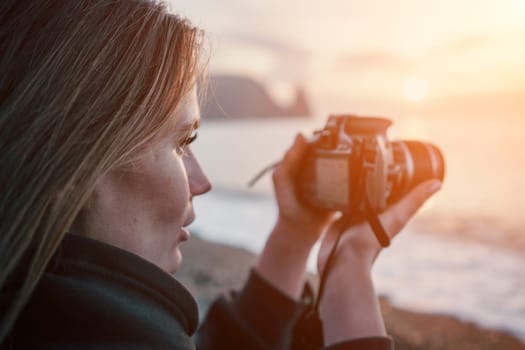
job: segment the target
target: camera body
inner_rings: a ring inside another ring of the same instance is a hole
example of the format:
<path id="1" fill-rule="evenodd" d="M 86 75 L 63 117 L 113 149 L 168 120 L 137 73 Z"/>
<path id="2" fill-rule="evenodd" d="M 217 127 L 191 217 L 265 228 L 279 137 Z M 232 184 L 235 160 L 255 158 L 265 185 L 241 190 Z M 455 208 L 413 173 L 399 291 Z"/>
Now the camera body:
<path id="1" fill-rule="evenodd" d="M 392 123 L 390 119 L 371 117 L 362 117 L 354 115 L 331 115 L 323 129 L 315 131 L 313 136 L 309 141 L 309 146 L 305 156 L 302 168 L 298 175 L 297 192 L 304 203 L 313 208 L 335 210 L 350 213 L 354 216 L 363 216 L 367 206 L 375 212 L 381 212 L 389 205 L 400 198 L 419 183 L 432 178 L 444 180 L 444 160 L 442 154 L 437 147 L 431 144 L 417 141 L 390 141 L 387 136 L 387 130 Z"/>

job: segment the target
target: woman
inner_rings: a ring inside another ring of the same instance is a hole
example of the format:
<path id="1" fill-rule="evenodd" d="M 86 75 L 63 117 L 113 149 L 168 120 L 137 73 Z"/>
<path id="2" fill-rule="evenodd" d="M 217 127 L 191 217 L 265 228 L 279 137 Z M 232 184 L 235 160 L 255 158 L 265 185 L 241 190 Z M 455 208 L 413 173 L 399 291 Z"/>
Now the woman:
<path id="1" fill-rule="evenodd" d="M 127 348 L 195 348 L 191 337 L 197 327 L 196 301 L 172 276 L 181 263 L 179 245 L 190 237 L 185 227 L 193 221 L 192 197 L 206 193 L 211 187 L 189 147 L 196 137 L 199 117 L 195 85 L 202 72 L 200 58 L 201 32 L 159 4 L 144 0 L 23 1 L 5 0 L 0 4 L 1 85 L 0 100 L 1 227 L 0 250 L 1 325 L 0 342 L 4 348 Z M 307 144 L 300 135 L 273 174 L 280 217 L 243 291 L 219 299 L 211 309 L 196 338 L 200 348 L 287 348 L 298 316 L 306 308 L 301 302 L 307 254 L 333 219 L 330 213 L 318 214 L 300 205 L 293 190 L 293 177 Z M 366 225 L 348 227 L 328 278 L 321 308 L 325 345 L 331 348 L 389 348 L 391 344 L 383 326 L 370 277 L 370 269 L 380 249 Z M 423 202 L 440 186 L 434 182 L 422 184 L 381 216 L 388 233 L 398 232 Z M 323 250 L 329 250 L 334 235 L 328 233 Z M 321 268 L 326 254 L 319 255 Z M 331 231 L 343 229 L 335 223 Z"/>

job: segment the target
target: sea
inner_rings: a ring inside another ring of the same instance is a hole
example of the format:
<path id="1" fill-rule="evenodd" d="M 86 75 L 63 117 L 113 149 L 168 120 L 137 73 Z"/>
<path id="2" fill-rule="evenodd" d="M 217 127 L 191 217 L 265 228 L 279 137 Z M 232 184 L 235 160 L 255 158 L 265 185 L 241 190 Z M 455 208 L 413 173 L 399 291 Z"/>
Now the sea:
<path id="1" fill-rule="evenodd" d="M 424 206 L 416 217 L 393 242 L 392 246 L 382 252 L 372 271 L 377 292 L 386 297 L 395 305 L 409 310 L 454 316 L 483 327 L 505 331 L 525 341 L 525 118 L 516 117 L 502 118 L 487 117 L 471 118 L 425 118 L 414 116 L 393 119 L 393 124 L 388 133 L 390 140 L 415 139 L 436 144 L 442 151 L 446 161 L 446 174 L 442 190 Z M 270 174 L 250 189 L 247 185 L 250 179 L 266 166 L 279 160 L 298 132 L 308 136 L 325 125 L 325 117 L 300 118 L 230 119 L 218 121 L 204 120 L 198 132 L 199 137 L 192 147 L 201 164 L 213 183 L 213 191 L 193 199 L 197 218 L 190 229 L 204 239 L 246 249 L 257 254 L 261 251 L 277 216 Z M 308 269 L 314 273 L 317 246 L 309 258 Z"/>

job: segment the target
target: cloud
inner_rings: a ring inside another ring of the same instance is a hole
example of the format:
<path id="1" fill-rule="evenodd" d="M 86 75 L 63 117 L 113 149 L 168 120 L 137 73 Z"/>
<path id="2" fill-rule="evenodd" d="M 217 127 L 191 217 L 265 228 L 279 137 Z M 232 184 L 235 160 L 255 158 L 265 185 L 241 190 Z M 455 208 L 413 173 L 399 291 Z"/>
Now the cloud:
<path id="1" fill-rule="evenodd" d="M 413 65 L 412 61 L 404 57 L 385 51 L 367 51 L 354 53 L 341 56 L 337 61 L 336 65 L 338 69 L 342 69 L 354 71 L 375 70 L 389 70 L 405 72 L 409 71 Z"/>
<path id="2" fill-rule="evenodd" d="M 226 39 L 245 45 L 251 45 L 260 47 L 271 51 L 275 54 L 286 56 L 294 56 L 300 58 L 306 58 L 310 55 L 309 51 L 286 43 L 278 40 L 269 36 L 260 35 L 252 33 L 230 33 L 224 36 Z"/>
<path id="3" fill-rule="evenodd" d="M 494 42 L 494 38 L 491 36 L 478 34 L 480 35 L 472 35 L 463 37 L 435 50 L 434 55 L 441 55 L 456 54 L 462 52 L 486 47 Z"/>
<path id="4" fill-rule="evenodd" d="M 265 65 L 265 79 L 287 81 L 298 83 L 304 82 L 309 70 L 310 59 L 312 55 L 310 51 L 270 36 L 260 35 L 255 32 L 249 33 L 244 33 L 232 32 L 222 36 L 223 43 L 222 46 L 226 56 L 230 56 L 234 49 L 239 53 L 243 52 L 242 57 L 251 57 L 248 62 L 241 63 L 256 66 L 258 61 L 264 57 Z M 238 62 L 238 58 L 230 58 L 231 62 L 236 61 Z M 262 64 L 257 65 L 261 68 Z"/>
<path id="5" fill-rule="evenodd" d="M 404 73 L 411 72 L 416 65 L 431 61 L 443 56 L 461 53 L 461 52 L 483 48 L 494 42 L 494 37 L 487 35 L 473 35 L 466 36 L 430 51 L 428 54 L 421 57 L 416 61 L 387 51 L 371 51 L 355 52 L 341 56 L 337 61 L 336 65 L 337 69 L 343 69 L 347 71 L 376 71 L 380 70 L 385 71 L 392 71 Z"/>

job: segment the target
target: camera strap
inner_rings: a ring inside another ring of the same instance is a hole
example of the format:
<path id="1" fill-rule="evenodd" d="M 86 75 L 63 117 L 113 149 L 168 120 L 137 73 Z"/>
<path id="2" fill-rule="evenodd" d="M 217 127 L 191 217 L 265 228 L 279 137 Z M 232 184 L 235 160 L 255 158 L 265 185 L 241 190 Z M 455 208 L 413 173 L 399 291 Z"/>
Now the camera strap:
<path id="1" fill-rule="evenodd" d="M 366 218 L 376 237 L 381 246 L 384 248 L 388 247 L 390 244 L 390 238 L 386 232 L 379 218 L 378 214 L 372 207 L 369 200 L 368 196 L 365 196 L 365 206 Z"/>
<path id="2" fill-rule="evenodd" d="M 334 261 L 336 252 L 346 227 L 348 226 L 352 219 L 351 215 L 344 214 L 338 224 L 338 232 L 334 243 L 328 256 L 323 270 L 319 272 L 320 276 L 318 293 L 312 306 L 306 309 L 297 322 L 293 332 L 292 350 L 317 350 L 323 347 L 324 342 L 324 338 L 322 326 L 322 321 L 320 318 L 320 303 L 323 296 L 327 278 L 332 265 Z"/>
<path id="3" fill-rule="evenodd" d="M 323 295 L 327 277 L 332 264 L 341 238 L 344 232 L 344 228 L 352 221 L 351 217 L 346 215 L 342 218 L 343 226 L 335 241 L 324 268 L 320 276 L 320 284 L 318 294 L 314 305 L 306 310 L 297 323 L 293 333 L 292 350 L 300 349 L 305 350 L 310 350 L 319 349 L 324 343 L 323 339 L 322 322 L 319 315 L 320 307 L 320 302 Z M 365 197 L 365 203 L 366 218 L 378 241 L 382 247 L 388 247 L 390 244 L 390 239 L 383 226 L 376 211 L 372 207 L 366 195 Z"/>

